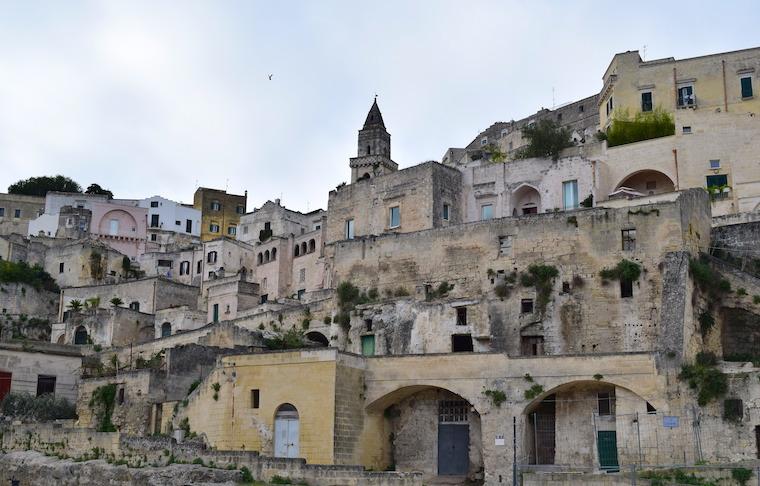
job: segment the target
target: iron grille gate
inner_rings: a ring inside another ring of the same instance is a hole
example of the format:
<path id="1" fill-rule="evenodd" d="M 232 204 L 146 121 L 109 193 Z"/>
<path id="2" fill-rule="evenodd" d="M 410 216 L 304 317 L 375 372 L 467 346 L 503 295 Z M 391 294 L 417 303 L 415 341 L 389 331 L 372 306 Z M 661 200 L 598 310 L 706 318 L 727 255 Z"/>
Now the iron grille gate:
<path id="1" fill-rule="evenodd" d="M 468 402 L 460 400 L 441 400 L 439 403 L 439 423 L 444 424 L 467 424 L 468 420 L 469 406 Z"/>

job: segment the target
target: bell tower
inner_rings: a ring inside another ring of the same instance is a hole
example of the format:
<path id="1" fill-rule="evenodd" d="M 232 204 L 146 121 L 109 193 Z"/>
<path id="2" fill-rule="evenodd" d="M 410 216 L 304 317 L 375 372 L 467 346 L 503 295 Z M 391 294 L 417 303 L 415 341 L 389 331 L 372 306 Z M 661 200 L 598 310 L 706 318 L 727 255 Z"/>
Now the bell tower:
<path id="1" fill-rule="evenodd" d="M 390 159 L 391 154 L 390 135 L 387 131 L 375 97 L 364 124 L 358 135 L 358 144 L 357 157 L 349 159 L 352 173 L 351 183 L 375 177 L 398 170 L 398 165 Z"/>

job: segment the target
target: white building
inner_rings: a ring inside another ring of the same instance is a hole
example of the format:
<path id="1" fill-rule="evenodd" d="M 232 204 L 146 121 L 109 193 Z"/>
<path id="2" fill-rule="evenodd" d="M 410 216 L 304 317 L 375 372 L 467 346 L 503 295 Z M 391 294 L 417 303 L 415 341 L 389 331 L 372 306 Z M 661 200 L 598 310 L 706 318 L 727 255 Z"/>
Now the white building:
<path id="1" fill-rule="evenodd" d="M 201 211 L 192 207 L 158 196 L 154 196 L 139 201 L 139 206 L 148 209 L 148 241 L 160 245 L 166 245 L 177 242 L 180 235 L 187 237 L 188 243 L 201 237 Z"/>

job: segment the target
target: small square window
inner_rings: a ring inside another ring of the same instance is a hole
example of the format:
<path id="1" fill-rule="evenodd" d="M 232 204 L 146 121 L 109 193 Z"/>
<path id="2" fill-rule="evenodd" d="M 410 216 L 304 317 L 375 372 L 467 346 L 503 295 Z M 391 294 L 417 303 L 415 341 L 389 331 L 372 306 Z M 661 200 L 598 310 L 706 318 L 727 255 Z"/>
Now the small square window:
<path id="1" fill-rule="evenodd" d="M 627 251 L 634 251 L 636 242 L 636 229 L 628 229 L 626 230 L 622 230 L 622 250 Z"/>
<path id="2" fill-rule="evenodd" d="M 219 233 L 220 228 L 218 224 L 210 224 L 209 231 L 212 233 Z"/>
<path id="3" fill-rule="evenodd" d="M 480 142 L 481 146 L 483 146 L 487 145 L 488 141 L 487 137 L 483 137 Z"/>
<path id="4" fill-rule="evenodd" d="M 579 113 L 584 113 L 584 105 L 579 105 L 578 108 Z"/>
<path id="5" fill-rule="evenodd" d="M 452 347 L 452 352 L 473 352 L 473 344 L 472 337 L 469 333 L 464 335 L 451 335 Z"/>
<path id="6" fill-rule="evenodd" d="M 154 233 L 152 233 L 151 236 L 151 241 L 157 241 L 157 235 Z"/>
<path id="7" fill-rule="evenodd" d="M 37 386 L 37 391 L 36 395 L 39 396 L 47 394 L 55 394 L 56 377 L 51 375 L 38 375 Z"/>
<path id="8" fill-rule="evenodd" d="M 651 112 L 653 109 L 653 103 L 652 92 L 641 92 L 641 108 L 642 112 Z"/>
<path id="9" fill-rule="evenodd" d="M 709 162 L 710 169 L 720 169 L 721 165 L 720 164 L 720 160 L 718 159 L 711 159 Z"/>
<path id="10" fill-rule="evenodd" d="M 484 220 L 489 220 L 493 218 L 493 205 L 491 204 L 481 205 L 481 219 Z"/>
<path id="11" fill-rule="evenodd" d="M 236 234 L 236 227 L 234 226 L 230 226 L 229 228 L 228 226 L 227 234 L 231 236 L 235 236 Z"/>
<path id="12" fill-rule="evenodd" d="M 157 208 L 159 205 L 158 201 L 151 201 L 150 206 L 152 208 Z"/>
<path id="13" fill-rule="evenodd" d="M 14 212 L 14 218 L 20 218 L 22 213 L 21 209 L 15 209 Z"/>
<path id="14" fill-rule="evenodd" d="M 529 314 L 533 313 L 534 309 L 534 303 L 533 299 L 522 299 L 521 302 L 521 314 Z"/>
<path id="15" fill-rule="evenodd" d="M 727 186 L 728 182 L 727 175 L 722 174 L 720 175 L 714 175 L 706 176 L 706 185 L 709 189 L 709 187 L 718 187 Z"/>
<path id="16" fill-rule="evenodd" d="M 751 76 L 746 76 L 741 78 L 740 82 L 741 86 L 741 95 L 743 99 L 749 98 L 753 98 L 753 93 L 752 80 Z"/>
<path id="17" fill-rule="evenodd" d="M 260 408 L 260 390 L 258 389 L 252 389 L 251 392 L 251 408 L 256 409 Z"/>
<path id="18" fill-rule="evenodd" d="M 629 298 L 633 297 L 633 281 L 625 279 L 620 279 L 620 288 L 621 298 Z"/>
<path id="19" fill-rule="evenodd" d="M 685 134 L 690 134 L 692 133 L 692 129 L 691 126 L 683 126 L 682 129 L 682 133 Z"/>
<path id="20" fill-rule="evenodd" d="M 610 416 L 615 415 L 615 395 L 614 390 L 607 392 L 598 392 L 598 414 L 601 416 Z"/>
<path id="21" fill-rule="evenodd" d="M 181 221 L 177 220 L 175 222 L 176 227 L 177 226 L 181 226 Z"/>
<path id="22" fill-rule="evenodd" d="M 464 307 L 457 307 L 456 310 L 457 316 L 457 320 L 456 324 L 460 326 L 466 326 L 467 324 L 467 308 L 463 306 Z"/>

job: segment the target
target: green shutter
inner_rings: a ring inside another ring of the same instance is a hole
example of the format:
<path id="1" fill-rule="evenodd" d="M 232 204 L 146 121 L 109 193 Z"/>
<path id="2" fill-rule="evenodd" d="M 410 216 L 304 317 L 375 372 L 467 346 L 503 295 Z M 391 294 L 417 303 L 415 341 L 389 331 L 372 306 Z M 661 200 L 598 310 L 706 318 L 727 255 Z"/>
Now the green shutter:
<path id="1" fill-rule="evenodd" d="M 366 335 L 361 337 L 362 351 L 362 355 L 367 356 L 373 356 L 375 353 L 375 335 Z"/>
<path id="2" fill-rule="evenodd" d="M 752 77 L 745 77 L 741 79 L 741 94 L 742 98 L 748 98 L 753 96 L 752 83 Z"/>

